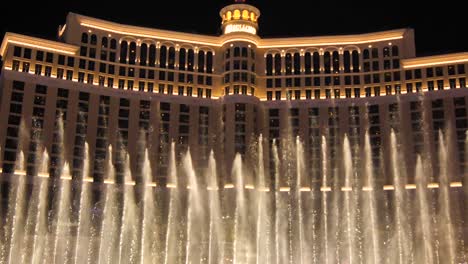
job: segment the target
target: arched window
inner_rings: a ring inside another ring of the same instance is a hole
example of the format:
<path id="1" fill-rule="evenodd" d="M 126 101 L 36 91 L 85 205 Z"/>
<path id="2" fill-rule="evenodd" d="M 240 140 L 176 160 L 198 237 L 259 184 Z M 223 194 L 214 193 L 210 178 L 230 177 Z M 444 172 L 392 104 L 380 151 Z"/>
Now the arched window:
<path id="1" fill-rule="evenodd" d="M 313 64 L 314 74 L 319 74 L 320 72 L 320 56 L 318 52 L 314 52 L 313 55 Z"/>
<path id="2" fill-rule="evenodd" d="M 331 56 L 330 51 L 329 53 L 328 51 L 324 53 L 324 69 L 325 73 L 331 73 Z"/>
<path id="3" fill-rule="evenodd" d="M 294 56 L 294 74 L 300 74 L 301 66 L 300 54 L 299 53 L 295 53 Z"/>
<path id="4" fill-rule="evenodd" d="M 241 53 L 242 57 L 248 57 L 248 49 L 245 47 L 243 47 L 242 50 L 242 55 Z"/>
<path id="5" fill-rule="evenodd" d="M 390 57 L 390 48 L 389 47 L 385 47 L 383 50 L 383 56 L 386 57 Z"/>
<path id="6" fill-rule="evenodd" d="M 187 67 L 188 71 L 193 71 L 194 69 L 194 51 L 193 49 L 189 49 L 188 51 L 187 62 Z"/>
<path id="7" fill-rule="evenodd" d="M 360 67 L 359 54 L 357 50 L 354 50 L 352 53 L 352 58 L 353 72 L 358 72 L 360 71 Z"/>
<path id="8" fill-rule="evenodd" d="M 275 75 L 281 75 L 281 66 L 282 68 L 281 61 L 281 56 L 280 54 L 276 54 L 274 60 L 274 65 Z"/>
<path id="9" fill-rule="evenodd" d="M 332 54 L 332 61 L 333 73 L 339 73 L 340 69 L 339 70 L 340 64 L 339 55 L 338 51 L 334 51 Z"/>
<path id="10" fill-rule="evenodd" d="M 108 46 L 108 38 L 106 37 L 102 37 L 101 43 L 101 47 L 103 48 L 107 48 Z"/>
<path id="11" fill-rule="evenodd" d="M 286 75 L 291 75 L 292 73 L 292 57 L 291 53 L 287 53 L 285 57 L 285 71 Z"/>
<path id="12" fill-rule="evenodd" d="M 136 56 L 136 44 L 135 42 L 131 42 L 129 46 L 129 64 L 135 64 Z"/>
<path id="13" fill-rule="evenodd" d="M 128 44 L 126 41 L 122 41 L 120 47 L 120 63 L 125 63 L 127 62 L 127 58 Z"/>
<path id="14" fill-rule="evenodd" d="M 363 54 L 363 59 L 369 59 L 370 58 L 370 54 L 368 49 L 364 49 Z"/>
<path id="15" fill-rule="evenodd" d="M 146 66 L 148 51 L 148 45 L 145 43 L 143 43 L 140 48 L 140 65 L 145 66 Z"/>
<path id="16" fill-rule="evenodd" d="M 213 71 L 213 54 L 210 50 L 208 53 L 207 51 L 206 58 L 206 72 L 208 73 L 212 73 Z"/>
<path id="17" fill-rule="evenodd" d="M 117 41 L 115 39 L 111 39 L 110 44 L 110 48 L 112 49 L 116 49 L 117 47 Z"/>
<path id="18" fill-rule="evenodd" d="M 249 18 L 249 11 L 247 10 L 243 10 L 242 13 L 242 17 L 244 20 L 248 20 Z"/>
<path id="19" fill-rule="evenodd" d="M 240 10 L 234 10 L 233 17 L 235 19 L 239 19 L 241 16 Z"/>
<path id="20" fill-rule="evenodd" d="M 81 38 L 81 42 L 84 43 L 88 43 L 88 34 L 84 32 L 83 31 Z"/>
<path id="21" fill-rule="evenodd" d="M 168 68 L 170 69 L 174 69 L 175 63 L 175 49 L 174 47 L 170 47 L 169 49 L 168 64 Z"/>
<path id="22" fill-rule="evenodd" d="M 235 47 L 234 50 L 234 57 L 240 57 L 240 48 L 239 47 Z"/>
<path id="23" fill-rule="evenodd" d="M 226 14 L 227 17 L 226 17 L 229 22 L 232 18 L 232 12 L 230 11 L 229 10 Z"/>
<path id="24" fill-rule="evenodd" d="M 149 57 L 148 55 L 149 60 L 148 62 L 149 66 L 153 66 L 153 67 L 155 66 L 156 58 L 156 47 L 153 43 L 151 46 L 150 44 L 149 51 Z"/>
<path id="25" fill-rule="evenodd" d="M 312 57 L 310 52 L 306 52 L 304 56 L 305 64 L 305 73 L 307 74 L 311 74 L 312 64 Z"/>
<path id="26" fill-rule="evenodd" d="M 266 58 L 266 75 L 268 76 L 272 76 L 273 74 L 273 58 L 272 54 L 268 54 Z"/>
<path id="27" fill-rule="evenodd" d="M 399 50 L 398 46 L 392 46 L 392 56 L 399 56 Z"/>
<path id="28" fill-rule="evenodd" d="M 179 70 L 185 70 L 186 68 L 186 50 L 185 48 L 181 48 L 179 51 Z"/>
<path id="29" fill-rule="evenodd" d="M 344 72 L 346 73 L 350 73 L 351 71 L 351 55 L 349 51 L 345 51 L 343 55 L 344 68 Z"/>
<path id="30" fill-rule="evenodd" d="M 167 56 L 167 47 L 165 46 L 161 46 L 160 48 L 159 65 L 160 68 L 166 68 Z"/>
<path id="31" fill-rule="evenodd" d="M 198 56 L 198 72 L 204 72 L 205 62 L 205 52 L 203 51 L 199 51 Z"/>
<path id="32" fill-rule="evenodd" d="M 94 34 L 91 35 L 90 44 L 92 45 L 96 45 L 97 43 L 97 36 Z"/>

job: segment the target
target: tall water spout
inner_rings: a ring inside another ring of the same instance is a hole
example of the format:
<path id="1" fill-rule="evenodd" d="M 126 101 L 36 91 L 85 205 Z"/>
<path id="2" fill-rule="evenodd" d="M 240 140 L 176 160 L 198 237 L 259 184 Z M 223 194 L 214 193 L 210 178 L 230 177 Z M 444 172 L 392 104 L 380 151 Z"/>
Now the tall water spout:
<path id="1" fill-rule="evenodd" d="M 365 160 L 364 166 L 366 178 L 365 183 L 363 186 L 365 207 L 364 210 L 366 213 L 366 217 L 363 219 L 368 219 L 370 222 L 365 231 L 364 238 L 366 246 L 370 246 L 372 248 L 367 247 L 367 254 L 365 258 L 369 260 L 373 260 L 373 263 L 381 263 L 380 240 L 380 230 L 378 222 L 377 205 L 377 201 L 376 197 L 379 193 L 377 189 L 378 187 L 375 182 L 374 176 L 374 171 L 372 161 L 372 153 L 369 134 L 370 133 L 366 132 L 365 137 L 365 143 L 364 150 Z"/>
<path id="2" fill-rule="evenodd" d="M 222 263 L 224 260 L 224 246 L 222 242 L 225 240 L 225 235 L 223 231 L 221 209 L 219 198 L 219 187 L 217 177 L 218 177 L 215 157 L 213 151 L 210 152 L 207 174 L 208 190 L 208 194 L 210 213 L 209 236 L 209 243 L 208 264 L 213 264 Z"/>

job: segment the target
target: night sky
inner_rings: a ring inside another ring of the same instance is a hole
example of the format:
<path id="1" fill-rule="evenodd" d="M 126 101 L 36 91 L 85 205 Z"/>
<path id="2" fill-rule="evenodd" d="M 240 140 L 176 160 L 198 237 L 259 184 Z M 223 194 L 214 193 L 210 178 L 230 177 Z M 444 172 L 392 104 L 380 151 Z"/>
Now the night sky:
<path id="1" fill-rule="evenodd" d="M 468 12 L 455 1 L 436 1 L 435 5 L 425 2 L 425 6 L 418 8 L 412 6 L 418 2 L 409 0 L 375 1 L 368 2 L 358 1 L 306 1 L 290 0 L 286 1 L 260 0 L 247 0 L 247 2 L 259 8 L 262 14 L 259 20 L 260 27 L 259 34 L 263 37 L 284 37 L 353 34 L 410 27 L 415 30 L 417 56 L 468 51 Z M 220 18 L 218 13 L 221 8 L 234 2 L 226 0 L 220 1 L 207 0 L 191 1 L 154 1 L 150 2 L 136 1 L 122 1 L 126 4 L 119 4 L 115 1 L 64 0 L 59 2 L 51 1 L 22 1 L 14 0 L 2 8 L 0 17 L 1 37 L 7 31 L 51 39 L 55 38 L 59 24 L 64 24 L 67 13 L 72 12 L 125 24 L 208 35 L 220 35 Z"/>

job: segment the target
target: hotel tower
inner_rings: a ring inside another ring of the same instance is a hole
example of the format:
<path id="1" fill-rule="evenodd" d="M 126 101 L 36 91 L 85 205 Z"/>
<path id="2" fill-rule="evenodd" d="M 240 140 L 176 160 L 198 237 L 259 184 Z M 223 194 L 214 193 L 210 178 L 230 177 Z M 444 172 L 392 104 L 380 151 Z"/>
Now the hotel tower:
<path id="1" fill-rule="evenodd" d="M 437 164 L 441 139 L 448 146 L 451 165 L 450 187 L 464 188 L 464 175 L 467 171 L 466 134 L 468 126 L 468 98 L 467 79 L 468 53 L 456 53 L 416 58 L 414 30 L 409 28 L 349 35 L 308 36 L 285 38 L 262 38 L 258 25 L 260 10 L 242 1 L 237 1 L 219 11 L 221 35 L 204 35 L 141 27 L 69 13 L 64 24 L 60 25 L 56 41 L 8 32 L 4 35 L 0 50 L 3 62 L 0 80 L 0 169 L 5 173 L 14 173 L 18 153 L 23 152 L 24 171 L 27 175 L 38 176 L 37 162 L 45 147 L 50 158 L 48 177 L 57 177 L 65 159 L 70 165 L 70 176 L 97 182 L 106 182 L 109 145 L 115 154 L 112 162 L 121 175 L 126 157 L 117 154 L 123 149 L 129 152 L 131 170 L 138 171 L 145 149 L 150 153 L 153 185 L 166 187 L 172 141 L 178 154 L 190 150 L 196 170 L 203 171 L 207 166 L 211 151 L 219 164 L 220 186 L 232 186 L 235 182 L 229 174 L 235 157 L 239 153 L 248 166 L 260 138 L 265 148 L 265 170 L 274 173 L 272 145 L 278 145 L 278 151 L 284 150 L 285 143 L 301 140 L 308 174 L 300 185 L 305 188 L 318 188 L 324 168 L 322 160 L 327 159 L 332 169 L 342 164 L 342 138 L 346 135 L 353 151 L 363 146 L 367 134 L 370 139 L 373 166 L 378 174 L 377 181 L 381 186 L 392 185 L 390 161 L 391 134 L 395 135 L 402 147 L 397 156 L 411 176 L 419 154 L 430 164 Z M 90 157 L 89 172 L 81 169 L 85 155 Z M 359 152 L 352 151 L 353 162 L 361 159 Z M 323 157 L 325 146 L 329 157 Z M 410 185 L 414 177 L 408 176 Z M 439 166 L 432 166 L 434 172 Z"/>

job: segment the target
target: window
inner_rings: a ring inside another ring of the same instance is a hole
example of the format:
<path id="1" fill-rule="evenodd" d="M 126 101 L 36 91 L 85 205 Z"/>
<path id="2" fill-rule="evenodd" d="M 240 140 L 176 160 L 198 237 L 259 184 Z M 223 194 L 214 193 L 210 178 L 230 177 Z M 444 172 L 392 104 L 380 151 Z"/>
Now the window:
<path id="1" fill-rule="evenodd" d="M 314 74 L 319 74 L 320 72 L 320 56 L 318 52 L 314 52 L 313 55 L 313 67 L 314 71 L 313 69 Z"/>
<path id="2" fill-rule="evenodd" d="M 455 75 L 455 66 L 453 65 L 449 65 L 448 68 L 448 75 Z"/>
<path id="3" fill-rule="evenodd" d="M 73 78 L 73 71 L 71 70 L 67 70 L 66 73 L 66 79 L 68 80 L 72 80 Z"/>
<path id="4" fill-rule="evenodd" d="M 136 44 L 135 42 L 131 42 L 129 46 L 129 60 L 128 58 L 129 64 L 130 64 L 134 65 L 136 61 Z"/>
<path id="5" fill-rule="evenodd" d="M 153 44 L 152 43 L 149 47 L 148 61 L 148 65 L 152 67 L 156 66 L 155 65 L 156 57 L 156 46 Z"/>
<path id="6" fill-rule="evenodd" d="M 17 60 L 13 60 L 12 65 L 12 70 L 15 71 L 19 71 L 20 62 Z"/>
<path id="7" fill-rule="evenodd" d="M 396 57 L 399 56 L 399 50 L 398 46 L 392 46 L 392 56 Z"/>
<path id="8" fill-rule="evenodd" d="M 206 72 L 209 73 L 213 73 L 213 53 L 211 51 L 206 53 Z"/>
<path id="9" fill-rule="evenodd" d="M 370 58 L 370 54 L 368 49 L 365 49 L 363 52 L 363 59 L 365 59 L 365 60 Z"/>
<path id="10" fill-rule="evenodd" d="M 301 67 L 301 62 L 300 55 L 299 53 L 295 53 L 294 56 L 294 74 L 298 75 L 299 73 L 300 75 Z"/>
<path id="11" fill-rule="evenodd" d="M 97 43 L 97 36 L 94 34 L 92 34 L 90 40 L 90 44 L 92 45 L 96 45 Z"/>
<path id="12" fill-rule="evenodd" d="M 142 43 L 144 44 L 141 44 L 140 49 L 140 65 L 145 66 L 146 66 L 147 62 L 147 58 L 148 46 L 146 43 Z"/>
<path id="13" fill-rule="evenodd" d="M 352 53 L 352 58 L 353 72 L 360 72 L 360 65 L 359 54 L 357 50 L 354 50 Z"/>
<path id="14" fill-rule="evenodd" d="M 389 57 L 390 55 L 390 48 L 389 47 L 385 47 L 383 50 L 383 57 Z"/>
<path id="15" fill-rule="evenodd" d="M 174 47 L 170 47 L 169 49 L 168 56 L 168 68 L 170 69 L 174 69 L 175 63 L 175 49 Z"/>
<path id="16" fill-rule="evenodd" d="M 320 90 L 319 89 L 315 89 L 314 92 L 314 98 L 316 99 L 320 99 Z"/>
<path id="17" fill-rule="evenodd" d="M 427 68 L 426 71 L 426 77 L 430 78 L 434 76 L 434 72 L 433 68 Z"/>
<path id="18" fill-rule="evenodd" d="M 340 62 L 339 59 L 339 55 L 338 51 L 334 51 L 332 54 L 332 61 L 333 73 L 339 73 L 340 70 L 339 69 Z"/>
<path id="19" fill-rule="evenodd" d="M 14 47 L 14 56 L 19 57 L 21 57 L 22 49 L 21 47 L 15 46 Z"/>
<path id="20" fill-rule="evenodd" d="M 275 100 L 281 100 L 281 91 L 276 91 L 275 94 Z"/>
<path id="21" fill-rule="evenodd" d="M 355 98 L 359 98 L 360 96 L 360 88 L 354 88 L 354 94 Z"/>
<path id="22" fill-rule="evenodd" d="M 274 63 L 274 67 L 275 75 L 281 75 L 281 66 L 282 68 L 281 61 L 281 56 L 280 54 L 276 54 L 274 60 L 275 58 Z"/>
<path id="23" fill-rule="evenodd" d="M 248 51 L 246 47 L 243 47 L 241 51 L 243 51 L 241 53 L 242 57 L 248 57 Z"/>
<path id="24" fill-rule="evenodd" d="M 346 73 L 350 73 L 351 71 L 351 55 L 349 51 L 345 51 L 343 55 L 344 68 L 344 72 Z"/>
<path id="25" fill-rule="evenodd" d="M 235 47 L 234 50 L 234 57 L 239 57 L 240 55 L 240 48 L 239 47 Z"/>
<path id="26" fill-rule="evenodd" d="M 372 58 L 375 59 L 379 57 L 379 53 L 378 50 L 379 52 L 378 48 L 372 48 Z"/>
<path id="27" fill-rule="evenodd" d="M 126 41 L 122 41 L 121 43 L 120 58 L 120 63 L 125 63 L 127 62 L 127 58 L 128 44 Z"/>
<path id="28" fill-rule="evenodd" d="M 330 52 L 325 52 L 323 57 L 324 61 L 324 69 L 325 73 L 331 73 L 331 56 Z"/>
<path id="29" fill-rule="evenodd" d="M 81 43 L 88 43 L 88 34 L 84 32 L 83 31 L 81 38 Z"/>

